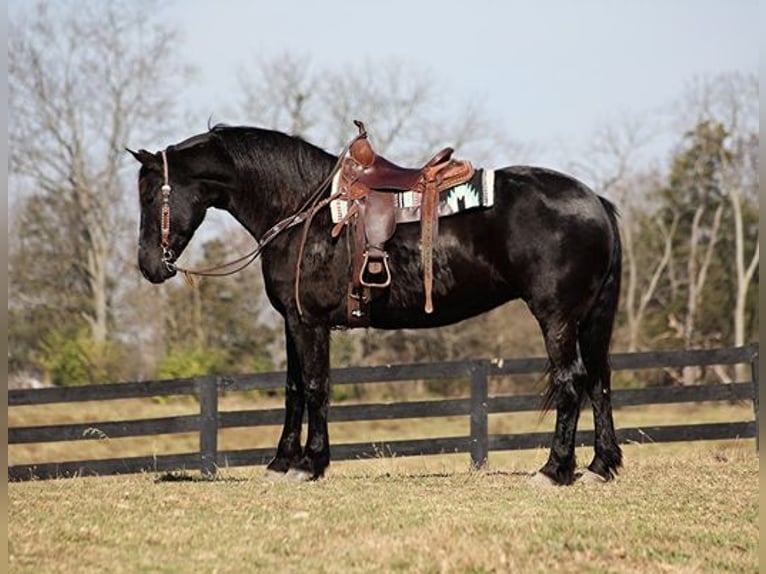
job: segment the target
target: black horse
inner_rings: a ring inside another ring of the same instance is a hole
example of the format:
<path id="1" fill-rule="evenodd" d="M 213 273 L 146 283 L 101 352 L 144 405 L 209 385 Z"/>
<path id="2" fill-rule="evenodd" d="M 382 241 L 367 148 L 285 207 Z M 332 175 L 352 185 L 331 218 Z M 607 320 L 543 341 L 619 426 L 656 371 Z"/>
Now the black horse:
<path id="1" fill-rule="evenodd" d="M 440 219 L 438 238 L 434 246 L 433 313 L 424 312 L 420 260 L 420 229 L 417 223 L 399 224 L 387 247 L 390 259 L 391 286 L 370 304 L 370 327 L 386 329 L 438 327 L 473 317 L 518 297 L 525 301 L 541 328 L 550 362 L 547 402 L 556 408 L 556 423 L 549 459 L 536 476 L 545 483 L 570 484 L 575 480 L 575 436 L 580 410 L 587 396 L 592 403 L 595 426 L 595 455 L 584 476 L 605 481 L 612 479 L 623 461 L 612 421 L 608 351 L 618 302 L 621 268 L 621 249 L 615 208 L 575 179 L 552 170 L 517 165 L 495 171 L 494 206 Z M 141 213 L 138 261 L 141 272 L 151 282 L 160 283 L 175 275 L 174 259 L 181 254 L 210 207 L 226 210 L 257 239 L 277 222 L 291 216 L 333 171 L 338 158 L 299 138 L 260 128 L 217 126 L 158 153 L 130 151 L 141 164 L 139 179 Z M 300 311 L 295 296 L 296 264 L 304 231 L 302 224 L 282 230 L 261 253 L 265 289 L 272 305 L 284 317 L 287 355 L 286 410 L 283 432 L 268 470 L 303 480 L 321 478 L 331 460 L 327 425 L 330 329 L 347 326 L 346 302 L 351 263 L 345 231 L 333 240 L 329 209 L 321 209 L 313 219 L 307 235 L 301 266 Z M 308 435 L 304 446 L 300 445 L 303 410 L 308 409 Z"/>

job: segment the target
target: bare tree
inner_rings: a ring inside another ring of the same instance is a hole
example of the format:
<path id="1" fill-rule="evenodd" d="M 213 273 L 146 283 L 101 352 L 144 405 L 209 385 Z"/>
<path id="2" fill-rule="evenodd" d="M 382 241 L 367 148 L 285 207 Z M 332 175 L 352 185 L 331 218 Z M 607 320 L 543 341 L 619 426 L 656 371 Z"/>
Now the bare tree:
<path id="1" fill-rule="evenodd" d="M 173 123 L 173 91 L 180 72 L 173 56 L 173 32 L 158 23 L 159 3 L 149 0 L 111 2 L 40 2 L 20 16 L 23 20 L 11 22 L 8 43 L 9 67 L 9 133 L 11 174 L 30 186 L 26 195 L 54 199 L 61 212 L 51 214 L 47 224 L 56 241 L 77 244 L 76 257 L 67 262 L 76 272 L 87 294 L 88 304 L 80 310 L 95 341 L 105 341 L 109 333 L 109 319 L 116 247 L 125 219 L 120 171 L 127 165 L 124 149 L 139 132 L 143 138 L 155 137 Z M 58 289 L 56 275 L 47 277 L 47 289 Z M 65 215 L 70 224 L 68 233 L 57 215 Z"/>
<path id="2" fill-rule="evenodd" d="M 244 93 L 238 114 L 251 123 L 301 136 L 326 146 L 331 151 L 339 151 L 356 132 L 351 120 L 358 119 L 367 123 L 375 149 L 382 153 L 393 153 L 401 163 L 422 161 L 441 147 L 452 145 L 460 156 L 469 158 L 476 162 L 518 162 L 528 151 L 512 139 L 483 112 L 480 99 L 448 106 L 444 88 L 431 73 L 404 62 L 362 62 L 349 67 L 316 69 L 308 56 L 283 54 L 271 59 L 258 59 L 252 69 L 240 71 L 240 84 Z"/>
<path id="3" fill-rule="evenodd" d="M 724 209 L 728 206 L 734 229 L 730 255 L 734 261 L 735 289 L 735 302 L 732 314 L 734 346 L 743 346 L 746 342 L 746 306 L 751 284 L 759 265 L 758 225 L 749 230 L 745 230 L 743 204 L 757 205 L 758 182 L 757 174 L 758 124 L 758 81 L 755 76 L 736 73 L 720 74 L 712 79 L 697 80 L 688 90 L 683 107 L 687 114 L 692 114 L 697 125 L 708 124 L 720 130 L 720 143 L 715 150 L 719 173 L 717 182 L 722 201 L 716 206 L 712 229 L 708 234 L 708 251 L 713 248 Z M 701 291 L 710 257 L 707 251 L 697 272 L 702 284 L 690 285 Z M 736 380 L 745 380 L 747 373 L 747 365 L 736 365 L 735 373 Z M 700 231 L 693 226 L 691 241 L 699 239 Z M 695 223 L 702 217 L 696 213 L 705 208 L 701 204 L 695 213 Z M 750 245 L 750 253 L 746 253 L 746 243 Z M 684 330 L 689 331 L 691 326 L 686 325 Z"/>
<path id="4" fill-rule="evenodd" d="M 731 208 L 734 226 L 733 258 L 735 263 L 736 295 L 733 316 L 733 342 L 735 346 L 743 346 L 746 342 L 746 307 L 748 292 L 759 263 L 759 243 L 757 234 L 759 226 L 755 226 L 756 235 L 752 252 L 746 257 L 745 248 L 745 229 L 743 211 L 743 203 L 748 199 L 757 204 L 758 189 L 757 170 L 759 136 L 758 125 L 758 83 L 756 77 L 733 74 L 719 77 L 710 88 L 715 94 L 716 102 L 721 109 L 718 114 L 722 119 L 728 134 L 727 148 L 719 153 L 722 169 L 722 188 Z M 738 381 L 746 380 L 748 367 L 744 365 L 735 365 L 735 376 Z M 716 112 L 708 111 L 710 115 Z"/>
<path id="5" fill-rule="evenodd" d="M 573 171 L 584 174 L 584 178 L 591 182 L 596 191 L 614 200 L 620 210 L 624 257 L 623 302 L 627 324 L 627 351 L 634 352 L 640 348 L 641 328 L 649 305 L 672 258 L 672 248 L 679 217 L 677 213 L 668 226 L 661 218 L 647 222 L 643 215 L 655 208 L 650 203 L 651 193 L 661 185 L 659 174 L 647 166 L 647 159 L 643 156 L 646 149 L 658 135 L 660 127 L 648 117 L 626 117 L 619 121 L 606 124 L 597 131 L 585 158 L 573 164 Z M 655 228 L 653 232 L 662 238 L 662 246 L 658 257 L 656 251 L 647 254 L 641 236 L 647 224 Z"/>
<path id="6" fill-rule="evenodd" d="M 310 59 L 289 53 L 285 53 L 276 58 L 258 60 L 255 71 L 240 70 L 239 81 L 243 94 L 240 107 L 249 121 L 258 121 L 265 127 L 281 130 L 293 135 L 305 137 L 318 122 L 317 78 L 312 74 Z"/>
<path id="7" fill-rule="evenodd" d="M 736 274 L 736 302 L 734 312 L 734 346 L 742 346 L 746 343 L 745 326 L 745 315 L 747 296 L 752 281 L 759 264 L 759 242 L 756 237 L 754 249 L 747 260 L 745 252 L 745 236 L 743 212 L 742 204 L 744 200 L 746 183 L 740 171 L 733 168 L 732 163 L 726 163 L 727 196 L 733 212 L 735 231 L 734 255 Z M 749 141 L 738 142 L 737 154 L 747 163 L 753 164 L 756 160 L 758 146 L 757 135 L 753 134 Z M 750 188 L 757 188 L 757 181 L 751 181 Z M 754 165 L 750 170 L 754 175 L 757 169 Z"/>

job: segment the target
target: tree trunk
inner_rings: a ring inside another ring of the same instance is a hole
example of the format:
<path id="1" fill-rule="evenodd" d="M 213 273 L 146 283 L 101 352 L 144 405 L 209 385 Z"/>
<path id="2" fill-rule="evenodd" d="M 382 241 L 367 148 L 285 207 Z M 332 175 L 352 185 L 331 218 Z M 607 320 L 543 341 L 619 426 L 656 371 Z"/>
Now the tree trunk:
<path id="1" fill-rule="evenodd" d="M 712 225 L 709 233 L 709 237 L 701 263 L 697 259 L 701 240 L 700 223 L 705 210 L 704 206 L 700 205 L 695 212 L 691 228 L 689 261 L 687 265 L 689 286 L 688 287 L 687 312 L 684 324 L 684 336 L 685 348 L 690 349 L 696 342 L 696 320 L 702 291 L 704 287 L 713 252 L 718 239 L 718 234 L 723 212 L 723 203 L 719 203 L 714 214 Z M 690 366 L 682 369 L 682 379 L 684 384 L 694 384 L 700 376 L 701 368 Z"/>
<path id="2" fill-rule="evenodd" d="M 749 286 L 758 264 L 759 256 L 759 246 L 757 242 L 753 255 L 747 269 L 745 268 L 744 245 L 744 238 L 740 190 L 733 187 L 729 192 L 729 199 L 733 210 L 735 230 L 735 256 L 737 287 L 733 321 L 734 325 L 734 343 L 736 347 L 744 346 L 746 342 L 745 324 L 746 320 L 746 305 Z M 739 363 L 735 368 L 735 381 L 742 382 L 749 380 L 749 365 Z"/>
<path id="3" fill-rule="evenodd" d="M 103 249 L 94 248 L 89 255 L 89 281 L 92 309 L 87 318 L 91 328 L 92 339 L 97 343 L 105 343 L 108 337 L 108 311 L 107 278 L 106 262 L 108 255 Z"/>

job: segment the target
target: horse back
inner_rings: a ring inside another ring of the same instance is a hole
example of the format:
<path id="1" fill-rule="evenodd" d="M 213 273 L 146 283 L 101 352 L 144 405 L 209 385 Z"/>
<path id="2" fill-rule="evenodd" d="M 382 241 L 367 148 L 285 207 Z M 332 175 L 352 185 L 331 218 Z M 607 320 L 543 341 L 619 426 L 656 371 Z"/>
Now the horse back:
<path id="1" fill-rule="evenodd" d="M 495 204 L 489 208 L 472 210 L 439 219 L 438 237 L 433 250 L 434 280 L 434 312 L 424 313 L 419 223 L 400 223 L 387 245 L 392 277 L 391 286 L 375 295 L 370 305 L 370 327 L 388 329 L 432 327 L 454 323 L 490 310 L 510 300 L 521 298 L 531 305 L 548 300 L 560 302 L 565 312 L 583 313 L 594 297 L 611 263 L 616 231 L 610 220 L 610 205 L 578 180 L 561 173 L 537 167 L 517 166 L 497 170 L 495 176 Z M 321 216 L 312 228 L 302 264 L 301 289 L 305 320 L 329 321 L 338 327 L 346 324 L 347 288 L 351 271 L 346 231 L 332 239 Z M 300 231 L 296 229 L 276 242 L 264 256 L 265 287 L 274 306 L 283 313 L 294 301 L 294 272 Z"/>
<path id="2" fill-rule="evenodd" d="M 437 245 L 434 250 L 434 280 L 435 310 L 430 316 L 422 313 L 417 225 L 400 225 L 390 245 L 393 280 L 392 287 L 372 304 L 372 326 L 381 328 L 430 327 L 453 323 L 489 310 L 513 299 L 522 298 L 530 304 L 551 301 L 562 306 L 562 312 L 585 314 L 613 262 L 617 237 L 614 207 L 581 182 L 565 174 L 548 169 L 526 166 L 514 166 L 497 170 L 495 177 L 495 204 L 489 209 L 472 211 L 440 219 Z"/>

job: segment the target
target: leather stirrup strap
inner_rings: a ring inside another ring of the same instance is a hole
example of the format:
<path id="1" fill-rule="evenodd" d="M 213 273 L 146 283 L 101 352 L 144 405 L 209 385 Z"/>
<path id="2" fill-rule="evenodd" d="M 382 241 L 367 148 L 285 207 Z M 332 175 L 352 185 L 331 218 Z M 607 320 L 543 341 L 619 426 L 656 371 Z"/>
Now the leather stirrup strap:
<path id="1" fill-rule="evenodd" d="M 347 319 L 349 327 L 368 327 L 370 322 L 369 311 L 369 304 L 371 297 L 371 290 L 360 283 L 360 276 L 364 262 L 364 246 L 365 242 L 363 220 L 365 206 L 361 204 L 356 213 L 349 221 L 349 237 L 351 244 L 351 276 L 348 287 L 347 298 Z"/>

